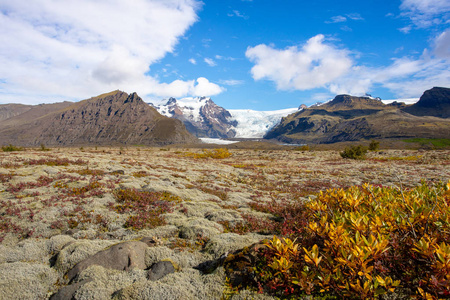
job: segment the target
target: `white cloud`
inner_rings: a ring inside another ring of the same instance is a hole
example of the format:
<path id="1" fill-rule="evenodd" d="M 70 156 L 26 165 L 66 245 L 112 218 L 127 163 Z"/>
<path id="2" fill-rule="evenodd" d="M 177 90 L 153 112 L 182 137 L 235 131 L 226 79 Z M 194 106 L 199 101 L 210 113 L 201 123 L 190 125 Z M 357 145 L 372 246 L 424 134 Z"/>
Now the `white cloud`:
<path id="1" fill-rule="evenodd" d="M 227 80 L 220 80 L 219 83 L 224 85 L 235 86 L 241 85 L 245 83 L 245 81 L 244 80 L 240 80 L 231 79 Z"/>
<path id="2" fill-rule="evenodd" d="M 200 77 L 196 80 L 184 81 L 180 80 L 176 80 L 168 84 L 166 83 L 160 83 L 156 81 L 149 87 L 156 93 L 152 93 L 162 97 L 184 97 L 188 95 L 193 96 L 213 96 L 221 93 L 227 90 L 226 89 L 216 84 L 211 82 L 207 79 L 203 77 Z"/>
<path id="3" fill-rule="evenodd" d="M 213 67 L 217 65 L 215 61 L 213 59 L 209 58 L 204 58 L 204 62 L 210 66 L 211 67 Z"/>
<path id="4" fill-rule="evenodd" d="M 364 18 L 358 13 L 349 13 L 351 14 L 347 14 L 346 16 L 351 19 L 354 20 L 364 20 Z"/>
<path id="5" fill-rule="evenodd" d="M 306 41 L 308 42 L 300 48 L 294 46 L 281 50 L 262 44 L 247 49 L 246 55 L 249 60 L 256 64 L 251 70 L 252 75 L 255 80 L 267 79 L 275 82 L 279 90 L 305 90 L 324 86 L 347 73 L 351 69 L 352 61 L 347 50 L 338 48 L 330 44 L 325 43 L 325 36 L 320 34 Z"/>
<path id="6" fill-rule="evenodd" d="M 197 62 L 194 58 L 190 58 L 189 61 L 190 63 L 196 65 L 197 63 Z"/>
<path id="7" fill-rule="evenodd" d="M 197 19 L 197 11 L 202 4 L 197 0 L 135 0 L 132 5 L 124 1 L 71 0 L 59 1 L 46 0 L 22 1 L 0 1 L 0 66 L 1 102 L 24 102 L 33 103 L 85 98 L 111 90 L 119 89 L 131 92 L 135 91 L 142 96 L 146 94 L 156 94 L 160 91 L 179 86 L 195 86 L 185 90 L 195 92 L 195 87 L 213 86 L 197 80 L 183 81 L 175 81 L 169 84 L 159 82 L 154 78 L 147 75 L 151 65 L 173 51 L 178 41 Z M 218 91 L 212 87 L 210 91 Z"/>
<path id="8" fill-rule="evenodd" d="M 339 15 L 337 16 L 335 16 L 331 17 L 331 21 L 327 21 L 324 23 L 335 23 L 346 22 L 347 20 L 347 18 L 343 16 Z"/>
<path id="9" fill-rule="evenodd" d="M 450 59 L 450 29 L 448 29 L 442 33 L 436 38 L 435 43 L 435 47 L 434 52 L 437 57 Z"/>
<path id="10" fill-rule="evenodd" d="M 436 86 L 450 86 L 450 60 L 448 50 L 450 29 L 436 37 L 432 51 L 425 50 L 419 58 L 406 57 L 394 58 L 389 66 L 381 66 L 377 68 L 358 65 L 351 59 L 349 51 L 326 43 L 323 34 L 310 38 L 302 48 L 292 47 L 281 50 L 261 44 L 246 51 L 247 58 L 255 64 L 251 70 L 254 80 L 266 79 L 275 82 L 279 90 L 308 90 L 316 88 L 324 88 L 334 94 L 340 94 L 363 95 L 371 90 L 374 85 L 380 85 L 391 90 L 397 97 L 418 97 L 426 90 Z"/>
<path id="11" fill-rule="evenodd" d="M 403 0 L 400 8 L 403 12 L 402 11 L 402 15 L 410 18 L 417 27 L 422 28 L 429 27 L 433 25 L 442 24 L 448 23 L 450 16 L 450 2 L 447 0 Z"/>
<path id="12" fill-rule="evenodd" d="M 230 13 L 226 14 L 230 17 L 237 17 L 245 19 L 248 19 L 248 16 L 244 15 L 244 14 L 237 10 L 233 10 L 232 13 Z"/>

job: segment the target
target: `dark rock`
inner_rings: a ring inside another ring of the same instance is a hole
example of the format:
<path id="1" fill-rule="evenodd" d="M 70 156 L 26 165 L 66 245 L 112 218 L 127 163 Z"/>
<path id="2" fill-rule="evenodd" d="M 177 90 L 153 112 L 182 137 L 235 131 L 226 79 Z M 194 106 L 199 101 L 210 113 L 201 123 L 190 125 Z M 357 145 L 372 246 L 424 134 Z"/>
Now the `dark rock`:
<path id="1" fill-rule="evenodd" d="M 114 245 L 89 257 L 75 265 L 67 274 L 68 280 L 71 281 L 81 272 L 90 266 L 94 265 L 98 265 L 106 268 L 120 270 L 128 270 L 133 268 L 142 269 L 146 269 L 145 260 L 145 251 L 148 246 L 146 243 L 139 241 L 129 241 Z"/>
<path id="2" fill-rule="evenodd" d="M 152 281 L 154 281 L 158 280 L 171 273 L 175 273 L 175 269 L 173 265 L 170 261 L 161 261 L 152 265 L 148 272 L 147 278 Z"/>
<path id="3" fill-rule="evenodd" d="M 87 279 L 61 288 L 57 293 L 53 294 L 50 298 L 50 300 L 70 300 L 75 299 L 74 297 L 76 292 L 80 287 L 89 282 L 93 280 L 91 279 Z"/>

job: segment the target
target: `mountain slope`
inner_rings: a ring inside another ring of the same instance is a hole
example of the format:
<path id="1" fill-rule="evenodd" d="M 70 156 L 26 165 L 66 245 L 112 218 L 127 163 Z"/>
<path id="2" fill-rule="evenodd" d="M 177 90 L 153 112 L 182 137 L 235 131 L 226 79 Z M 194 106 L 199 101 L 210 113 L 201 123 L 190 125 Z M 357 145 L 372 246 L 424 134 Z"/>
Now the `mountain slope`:
<path id="1" fill-rule="evenodd" d="M 236 135 L 234 128 L 237 124 L 237 122 L 232 120 L 230 112 L 214 103 L 211 98 L 205 97 L 198 97 L 194 98 L 187 98 L 179 99 L 171 98 L 164 104 L 157 106 L 152 105 L 163 115 L 182 121 L 189 132 L 198 137 L 221 138 L 230 138 Z"/>
<path id="2" fill-rule="evenodd" d="M 355 97 L 347 95 L 338 95 L 331 101 L 320 106 L 306 108 L 285 118 L 264 136 L 267 139 L 276 139 L 280 141 L 294 143 L 329 143 L 345 141 L 353 141 L 376 138 L 399 138 L 422 137 L 447 138 L 450 131 L 450 120 L 437 117 L 433 115 L 414 115 L 407 112 L 417 104 L 410 106 L 398 103 L 386 104 L 379 100 L 363 97 Z M 439 103 L 446 103 L 450 97 L 445 100 L 441 99 Z M 431 112 L 433 105 L 426 103 Z M 416 107 L 413 112 L 420 110 Z"/>
<path id="3" fill-rule="evenodd" d="M 450 88 L 436 87 L 426 91 L 421 97 L 418 102 L 411 106 L 404 108 L 403 111 L 418 116 L 433 116 L 443 118 L 450 118 Z"/>
<path id="4" fill-rule="evenodd" d="M 176 143 L 196 142 L 196 138 L 189 134 L 181 122 L 162 116 L 154 109 L 150 107 L 135 93 L 129 95 L 119 90 L 65 106 L 61 109 L 56 109 L 44 115 L 35 114 L 29 117 L 24 122 L 24 115 L 31 111 L 6 120 L 0 123 L 0 138 L 5 144 L 10 143 L 27 146 L 34 146 L 42 143 L 49 146 L 98 145 L 140 144 L 145 145 L 162 145 Z"/>

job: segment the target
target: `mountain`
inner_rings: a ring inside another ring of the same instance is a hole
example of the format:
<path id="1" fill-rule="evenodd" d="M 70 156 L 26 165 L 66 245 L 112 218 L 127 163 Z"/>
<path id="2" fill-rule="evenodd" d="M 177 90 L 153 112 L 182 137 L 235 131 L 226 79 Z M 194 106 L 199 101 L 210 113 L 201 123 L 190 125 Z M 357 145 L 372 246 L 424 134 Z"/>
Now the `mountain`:
<path id="1" fill-rule="evenodd" d="M 153 108 L 149 106 L 135 93 L 130 95 L 120 91 L 116 91 L 74 103 L 68 102 L 39 105 L 23 113 L 0 122 L 0 140 L 5 144 L 10 144 L 25 146 L 34 146 L 42 144 L 49 146 L 100 145 L 120 145 L 124 144 L 161 145 L 176 143 L 185 143 L 198 141 L 195 137 L 189 134 L 181 122 L 161 115 Z"/>
<path id="2" fill-rule="evenodd" d="M 369 97 L 356 97 L 348 95 L 338 95 L 331 101 L 321 105 L 303 109 L 282 119 L 280 123 L 267 133 L 264 138 L 277 140 L 290 143 L 329 143 L 345 141 L 355 141 L 363 139 L 404 138 L 422 137 L 427 138 L 447 138 L 450 131 L 450 119 L 438 117 L 447 115 L 449 111 L 447 107 L 449 103 L 448 89 L 442 88 L 434 88 L 425 92 L 418 103 L 409 106 L 402 103 L 394 102 L 390 104 L 385 104 L 380 100 Z M 444 108 L 444 112 L 439 111 Z"/>
<path id="3" fill-rule="evenodd" d="M 221 138 L 230 138 L 235 137 L 236 133 L 235 128 L 237 121 L 233 120 L 230 112 L 214 103 L 211 98 L 205 97 L 196 97 L 194 98 L 187 98 L 179 99 L 171 98 L 164 104 L 157 106 L 150 104 L 158 110 L 163 115 L 182 121 L 189 132 L 198 137 Z"/>
<path id="4" fill-rule="evenodd" d="M 433 116 L 443 118 L 450 118 L 450 88 L 435 87 L 431 89 L 426 91 L 421 97 L 418 102 L 411 106 L 405 108 L 402 110 L 412 115 L 421 116 Z"/>
<path id="5" fill-rule="evenodd" d="M 5 120 L 7 119 L 23 113 L 31 109 L 32 107 L 31 105 L 15 104 L 2 104 L 4 105 L 0 105 L 0 121 Z"/>

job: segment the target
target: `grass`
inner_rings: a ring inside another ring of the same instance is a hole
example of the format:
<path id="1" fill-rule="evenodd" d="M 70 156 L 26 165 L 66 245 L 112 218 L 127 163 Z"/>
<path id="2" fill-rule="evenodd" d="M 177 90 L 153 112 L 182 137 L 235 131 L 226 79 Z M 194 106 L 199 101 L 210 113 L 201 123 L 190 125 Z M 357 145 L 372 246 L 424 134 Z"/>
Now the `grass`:
<path id="1" fill-rule="evenodd" d="M 403 140 L 404 142 L 411 143 L 417 143 L 423 146 L 431 144 L 432 145 L 436 148 L 440 148 L 438 149 L 450 147 L 450 139 L 446 139 L 420 138 L 413 138 L 411 139 Z"/>

